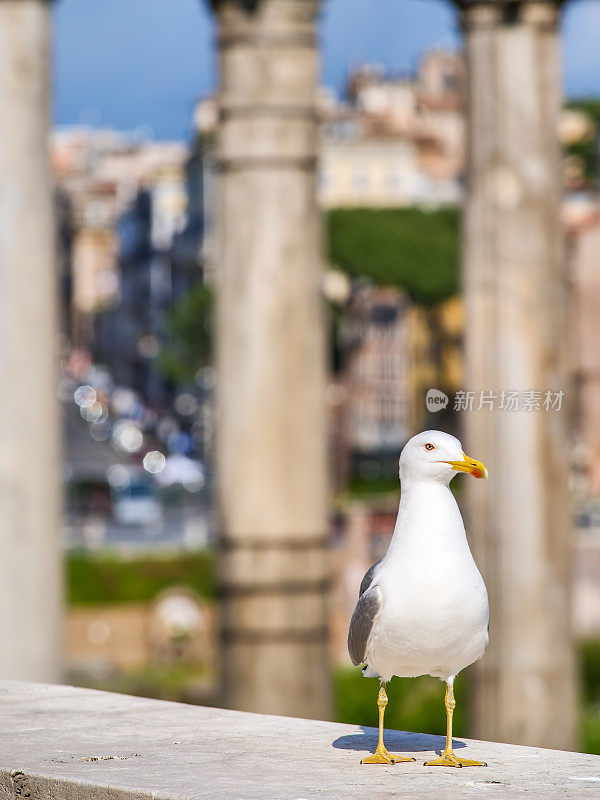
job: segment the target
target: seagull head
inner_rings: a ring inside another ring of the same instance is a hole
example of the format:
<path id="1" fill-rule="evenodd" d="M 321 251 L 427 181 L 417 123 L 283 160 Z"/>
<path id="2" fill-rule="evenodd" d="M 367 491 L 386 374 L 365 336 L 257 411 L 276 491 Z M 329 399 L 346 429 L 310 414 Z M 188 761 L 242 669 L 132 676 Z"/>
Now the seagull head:
<path id="1" fill-rule="evenodd" d="M 429 430 L 416 435 L 407 442 L 402 451 L 400 458 L 400 481 L 411 480 L 434 480 L 448 484 L 457 472 L 464 472 L 482 480 L 488 477 L 488 472 L 483 463 L 472 458 L 464 453 L 461 443 L 457 438 L 449 434 L 435 430 Z"/>

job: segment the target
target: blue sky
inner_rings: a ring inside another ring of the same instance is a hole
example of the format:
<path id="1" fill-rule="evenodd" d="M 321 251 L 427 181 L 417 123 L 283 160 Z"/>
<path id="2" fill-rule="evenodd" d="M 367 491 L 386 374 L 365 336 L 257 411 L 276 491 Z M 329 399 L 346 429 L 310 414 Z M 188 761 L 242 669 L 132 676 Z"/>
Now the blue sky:
<path id="1" fill-rule="evenodd" d="M 54 113 L 55 123 L 107 125 L 126 130 L 146 127 L 158 138 L 188 138 L 194 101 L 214 87 L 213 23 L 204 0 L 60 0 L 53 5 L 54 29 Z M 450 4 L 437 0 L 324 0 L 321 24 L 323 51 L 323 82 L 339 91 L 349 66 L 365 61 L 381 62 L 390 68 L 412 68 L 425 50 L 435 46 L 458 46 L 460 39 L 456 27 L 456 15 Z M 600 2 L 596 0 L 571 0 L 563 15 L 563 47 L 564 87 L 567 95 L 600 95 Z"/>

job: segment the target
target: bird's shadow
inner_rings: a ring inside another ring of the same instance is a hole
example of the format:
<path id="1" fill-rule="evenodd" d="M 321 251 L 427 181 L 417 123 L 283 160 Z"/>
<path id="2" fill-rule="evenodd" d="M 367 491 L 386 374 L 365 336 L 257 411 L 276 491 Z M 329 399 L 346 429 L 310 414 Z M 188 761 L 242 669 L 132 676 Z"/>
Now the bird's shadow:
<path id="1" fill-rule="evenodd" d="M 385 730 L 385 746 L 391 752 L 417 752 L 434 751 L 440 755 L 445 746 L 445 737 L 436 735 Z M 360 732 L 339 737 L 331 743 L 334 748 L 348 750 L 373 752 L 377 746 L 378 740 L 378 733 L 377 729 L 365 726 L 360 726 Z M 453 748 L 458 749 L 466 747 L 465 743 L 453 739 Z"/>

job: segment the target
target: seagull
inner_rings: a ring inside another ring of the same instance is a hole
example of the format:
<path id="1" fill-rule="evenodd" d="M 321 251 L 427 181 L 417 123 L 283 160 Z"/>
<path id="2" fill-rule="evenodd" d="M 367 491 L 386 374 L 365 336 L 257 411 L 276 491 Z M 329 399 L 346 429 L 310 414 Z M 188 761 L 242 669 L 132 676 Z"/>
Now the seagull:
<path id="1" fill-rule="evenodd" d="M 368 570 L 361 583 L 358 601 L 351 619 L 348 640 L 350 658 L 355 666 L 362 664 L 364 677 L 379 677 L 380 685 L 377 703 L 379 710 L 379 740 L 375 752 L 360 763 L 390 764 L 416 760 L 389 753 L 384 745 L 383 734 L 384 711 L 388 701 L 384 685 L 394 676 L 414 677 L 426 674 L 439 678 L 446 683 L 445 700 L 447 728 L 445 749 L 436 760 L 425 762 L 425 766 L 487 766 L 482 762 L 457 757 L 452 750 L 452 718 L 455 705 L 453 683 L 457 674 L 482 656 L 488 642 L 489 607 L 486 588 L 469 548 L 461 515 L 449 485 L 456 472 L 464 472 L 481 479 L 487 478 L 487 470 L 481 462 L 466 456 L 457 437 L 432 429 L 416 435 L 407 442 L 401 453 L 399 464 L 401 496 L 395 529 L 385 556 Z"/>

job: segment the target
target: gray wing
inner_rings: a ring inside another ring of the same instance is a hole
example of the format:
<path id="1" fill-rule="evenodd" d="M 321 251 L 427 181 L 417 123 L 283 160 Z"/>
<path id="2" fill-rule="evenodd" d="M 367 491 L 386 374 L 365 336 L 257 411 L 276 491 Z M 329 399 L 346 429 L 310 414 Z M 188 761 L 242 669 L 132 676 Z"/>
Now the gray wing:
<path id="1" fill-rule="evenodd" d="M 351 618 L 348 637 L 348 649 L 352 663 L 356 666 L 365 661 L 367 645 L 374 621 L 381 607 L 381 592 L 377 585 L 361 594 Z"/>
<path id="2" fill-rule="evenodd" d="M 376 570 L 379 565 L 383 559 L 381 559 L 370 567 L 363 578 L 360 585 L 359 593 L 359 597 L 363 595 L 369 587 L 373 579 Z"/>

